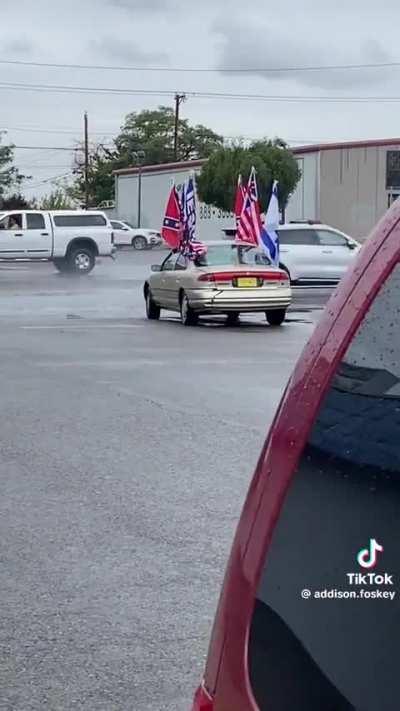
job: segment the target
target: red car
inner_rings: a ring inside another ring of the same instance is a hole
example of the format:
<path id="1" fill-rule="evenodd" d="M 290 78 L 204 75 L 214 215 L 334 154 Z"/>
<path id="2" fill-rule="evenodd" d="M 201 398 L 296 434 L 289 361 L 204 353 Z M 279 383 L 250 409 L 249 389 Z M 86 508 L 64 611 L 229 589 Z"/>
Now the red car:
<path id="1" fill-rule="evenodd" d="M 399 605 L 400 511 L 400 201 L 396 202 L 378 225 L 336 291 L 293 373 L 262 451 L 237 530 L 216 615 L 203 682 L 197 692 L 192 711 L 397 711 L 400 707 L 400 610 Z"/>

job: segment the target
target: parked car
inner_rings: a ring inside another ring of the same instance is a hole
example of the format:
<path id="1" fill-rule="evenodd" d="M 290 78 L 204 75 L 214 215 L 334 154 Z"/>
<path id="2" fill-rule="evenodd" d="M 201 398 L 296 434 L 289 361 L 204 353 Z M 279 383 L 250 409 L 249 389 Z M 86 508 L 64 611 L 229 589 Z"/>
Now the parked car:
<path id="1" fill-rule="evenodd" d="M 130 245 L 139 250 L 149 249 L 163 244 L 163 240 L 161 235 L 158 231 L 141 228 L 133 228 L 127 221 L 111 220 L 111 224 L 113 228 L 115 237 L 115 242 L 116 246 Z"/>
<path id="2" fill-rule="evenodd" d="M 94 268 L 97 256 L 112 257 L 115 251 L 112 228 L 109 220 L 103 212 L 93 211 L 26 211 L 17 210 L 0 213 L 0 259 L 9 261 L 26 260 L 34 261 L 43 260 L 52 261 L 59 271 L 81 274 L 87 274 Z"/>
<path id="3" fill-rule="evenodd" d="M 372 235 L 328 305 L 291 378 L 263 448 L 237 529 L 214 624 L 203 683 L 197 691 L 192 711 L 394 711 L 398 708 L 399 599 L 397 588 L 400 571 L 398 528 L 400 505 L 400 369 L 398 360 L 400 325 L 399 299 L 400 283 L 400 204 L 395 203 Z"/>
<path id="4" fill-rule="evenodd" d="M 207 242 L 207 252 L 193 261 L 189 260 L 180 253 L 171 252 L 161 265 L 155 265 L 151 268 L 155 273 L 145 282 L 144 289 L 147 318 L 152 319 L 159 319 L 161 309 L 180 312 L 182 323 L 186 326 L 195 325 L 202 314 L 226 314 L 229 322 L 233 324 L 237 322 L 241 312 L 264 312 L 270 325 L 281 325 L 285 318 L 286 312 L 291 300 L 291 290 L 287 273 L 280 269 L 272 266 L 265 254 L 248 244 L 222 241 Z"/>
<path id="5" fill-rule="evenodd" d="M 280 244 L 280 266 L 287 271 L 292 283 L 337 283 L 342 278 L 361 246 L 358 242 L 342 232 L 328 225 L 317 223 L 287 223 L 280 226 L 278 232 Z M 235 234 L 235 230 L 224 230 L 226 235 L 230 238 Z"/>

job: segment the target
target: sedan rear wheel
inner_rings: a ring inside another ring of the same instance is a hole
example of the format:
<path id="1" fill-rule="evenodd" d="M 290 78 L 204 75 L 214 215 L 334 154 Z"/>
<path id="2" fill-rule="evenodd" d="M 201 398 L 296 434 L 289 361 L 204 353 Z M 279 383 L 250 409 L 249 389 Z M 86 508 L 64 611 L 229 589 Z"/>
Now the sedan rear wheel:
<path id="1" fill-rule="evenodd" d="M 146 295 L 146 315 L 149 320 L 159 320 L 160 316 L 161 309 L 154 301 L 151 294 L 150 289 L 148 289 Z"/>
<path id="2" fill-rule="evenodd" d="M 198 314 L 191 308 L 186 294 L 184 292 L 181 298 L 181 306 L 180 311 L 181 317 L 181 321 L 184 326 L 193 326 L 197 324 L 198 320 Z"/>
<path id="3" fill-rule="evenodd" d="M 234 326 L 238 324 L 239 318 L 239 312 L 230 312 L 228 313 L 227 314 L 227 320 L 226 322 L 228 326 Z"/>
<path id="4" fill-rule="evenodd" d="M 266 318 L 268 322 L 271 326 L 280 326 L 284 322 L 286 315 L 286 309 L 277 309 L 273 310 L 266 311 Z"/>

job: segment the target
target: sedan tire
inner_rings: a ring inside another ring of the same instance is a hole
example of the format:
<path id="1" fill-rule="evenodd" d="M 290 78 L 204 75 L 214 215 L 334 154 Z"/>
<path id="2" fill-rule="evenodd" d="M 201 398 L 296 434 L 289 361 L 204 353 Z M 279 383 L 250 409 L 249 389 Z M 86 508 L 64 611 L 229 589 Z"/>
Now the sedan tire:
<path id="1" fill-rule="evenodd" d="M 227 326 L 235 326 L 238 324 L 240 313 L 238 312 L 230 312 L 228 313 L 227 314 L 227 318 L 226 322 Z"/>
<path id="2" fill-rule="evenodd" d="M 145 301 L 146 305 L 146 315 L 149 320 L 158 320 L 160 317 L 161 310 L 159 306 L 155 303 L 152 297 L 150 289 L 148 289 L 146 293 Z"/>
<path id="3" fill-rule="evenodd" d="M 195 326 L 198 322 L 198 315 L 190 306 L 189 301 L 186 294 L 183 293 L 181 298 L 180 307 L 181 321 L 184 326 Z"/>
<path id="4" fill-rule="evenodd" d="M 266 312 L 266 318 L 270 326 L 280 326 L 284 322 L 286 315 L 286 309 L 278 309 L 276 310 L 270 310 Z"/>

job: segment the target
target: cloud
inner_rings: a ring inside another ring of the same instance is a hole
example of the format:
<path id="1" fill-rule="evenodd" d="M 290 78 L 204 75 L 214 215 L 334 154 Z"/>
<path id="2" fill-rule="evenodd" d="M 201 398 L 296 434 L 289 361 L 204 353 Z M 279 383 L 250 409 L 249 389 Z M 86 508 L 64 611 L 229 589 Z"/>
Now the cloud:
<path id="1" fill-rule="evenodd" d="M 108 57 L 111 59 L 134 65 L 134 64 L 144 66 L 151 64 L 168 64 L 168 55 L 163 52 L 153 52 L 140 49 L 134 41 L 109 36 L 101 39 L 93 41 L 91 45 L 99 55 Z"/>
<path id="2" fill-rule="evenodd" d="M 164 13 L 169 11 L 176 6 L 176 0 L 109 0 L 109 3 L 114 6 L 134 12 L 149 13 L 163 12 Z"/>
<path id="3" fill-rule="evenodd" d="M 1 45 L 1 55 L 10 55 L 10 59 L 11 58 L 29 57 L 33 55 L 35 51 L 35 47 L 34 43 L 30 40 L 22 37 L 2 42 Z"/>
<path id="4" fill-rule="evenodd" d="M 243 77 L 244 73 L 234 69 L 244 69 L 249 70 L 244 76 L 262 77 L 270 81 L 294 81 L 299 85 L 329 89 L 340 89 L 361 88 L 375 84 L 380 84 L 388 78 L 390 70 L 369 68 L 365 69 L 352 69 L 316 71 L 296 71 L 295 67 L 330 66 L 344 64 L 357 64 L 385 62 L 391 61 L 391 57 L 377 41 L 370 39 L 365 41 L 356 49 L 353 44 L 348 51 L 343 43 L 335 51 L 332 44 L 320 40 L 316 32 L 307 40 L 302 33 L 292 33 L 288 27 L 272 28 L 240 24 L 234 20 L 229 23 L 225 21 L 214 24 L 214 30 L 219 37 L 219 60 L 217 64 L 218 69 L 233 67 L 229 74 Z M 277 69 L 283 67 L 293 68 L 286 72 L 271 71 L 261 71 L 265 69 Z"/>

